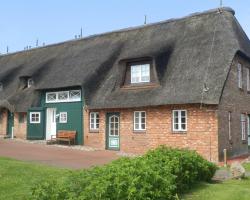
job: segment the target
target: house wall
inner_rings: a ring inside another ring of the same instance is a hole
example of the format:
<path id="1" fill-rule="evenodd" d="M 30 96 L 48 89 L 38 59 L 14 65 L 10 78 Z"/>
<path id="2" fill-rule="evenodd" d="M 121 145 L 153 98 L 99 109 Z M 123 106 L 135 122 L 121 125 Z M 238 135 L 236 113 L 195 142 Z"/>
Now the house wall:
<path id="1" fill-rule="evenodd" d="M 7 110 L 5 109 L 1 109 L 3 110 L 0 110 L 2 117 L 1 115 L 0 126 L 0 135 L 6 135 L 7 131 Z"/>
<path id="2" fill-rule="evenodd" d="M 24 139 L 26 138 L 27 128 L 27 114 L 25 113 L 24 121 L 22 122 L 19 121 L 19 113 L 14 113 L 14 135 L 16 138 L 20 138 Z"/>
<path id="3" fill-rule="evenodd" d="M 222 160 L 223 154 L 223 149 L 227 149 L 229 157 L 237 156 L 248 153 L 247 135 L 246 140 L 242 141 L 241 136 L 242 138 L 241 131 L 241 124 L 240 115 L 244 113 L 245 114 L 250 114 L 250 94 L 247 90 L 247 78 L 246 67 L 250 68 L 250 63 L 238 55 L 237 54 L 232 63 L 230 71 L 226 82 L 224 88 L 219 107 L 218 117 L 219 125 L 219 155 Z M 243 89 L 238 89 L 237 65 L 238 61 L 242 64 L 243 68 Z M 231 130 L 232 140 L 229 140 L 229 125 L 228 114 L 229 110 L 231 113 Z"/>
<path id="4" fill-rule="evenodd" d="M 89 110 L 84 110 L 84 131 L 85 145 L 102 149 L 105 149 L 105 144 L 106 112 L 120 112 L 120 151 L 128 153 L 143 153 L 149 149 L 154 148 L 160 145 L 165 145 L 173 147 L 186 148 L 195 150 L 208 160 L 216 162 L 218 161 L 218 132 L 217 109 L 216 107 L 203 107 L 201 110 L 199 105 L 184 105 L 180 106 L 167 106 L 151 107 L 135 109 L 121 109 L 103 110 L 99 111 L 100 117 L 99 132 L 90 132 L 89 127 Z M 173 133 L 172 128 L 172 109 L 187 109 L 187 133 Z M 133 111 L 146 111 L 146 131 L 142 133 L 134 132 L 133 129 Z"/>
<path id="5" fill-rule="evenodd" d="M 82 110 L 84 103 L 83 101 L 70 102 L 50 103 L 46 103 L 46 92 L 60 91 L 77 90 L 81 90 L 81 95 L 82 95 L 81 99 L 84 99 L 83 92 L 80 87 L 75 87 L 77 88 L 66 88 L 62 90 L 56 90 L 44 91 L 41 96 L 41 106 L 44 110 L 44 117 L 42 118 L 43 122 L 43 129 L 42 131 L 40 126 L 40 132 L 43 132 L 43 135 L 40 134 L 44 140 L 46 137 L 46 120 L 47 122 L 46 116 L 47 108 L 54 108 L 56 109 L 56 113 L 58 116 L 56 119 L 56 126 L 57 131 L 60 130 L 73 130 L 77 131 L 76 142 L 79 146 L 83 144 L 83 122 L 82 124 L 83 118 Z M 61 112 L 67 112 L 67 123 L 60 123 L 59 118 L 60 111 Z M 33 128 L 36 127 L 34 124 L 33 127 L 29 132 L 32 133 Z"/>

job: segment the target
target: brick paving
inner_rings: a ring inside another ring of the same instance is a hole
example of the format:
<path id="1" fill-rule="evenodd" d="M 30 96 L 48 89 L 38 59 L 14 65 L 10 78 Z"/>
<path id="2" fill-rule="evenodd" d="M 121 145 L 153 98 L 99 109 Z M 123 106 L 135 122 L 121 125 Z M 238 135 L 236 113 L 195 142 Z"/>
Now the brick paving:
<path id="1" fill-rule="evenodd" d="M 74 169 L 89 168 L 93 166 L 97 166 L 106 164 L 120 157 L 115 151 L 98 150 L 91 150 L 93 151 L 85 150 L 87 151 L 69 148 L 63 148 L 56 146 L 52 145 L 48 145 L 41 143 L 33 143 L 18 141 L 19 140 L 4 139 L 0 138 L 0 157 L 6 157 L 15 159 L 19 160 L 32 162 L 54 166 L 65 168 Z"/>

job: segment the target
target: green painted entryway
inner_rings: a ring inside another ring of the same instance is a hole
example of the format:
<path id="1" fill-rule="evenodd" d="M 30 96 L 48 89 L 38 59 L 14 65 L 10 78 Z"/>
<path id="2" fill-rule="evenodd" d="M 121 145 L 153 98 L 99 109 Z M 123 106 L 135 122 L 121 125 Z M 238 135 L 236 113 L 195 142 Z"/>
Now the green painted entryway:
<path id="1" fill-rule="evenodd" d="M 119 150 L 120 148 L 120 114 L 118 113 L 107 113 L 106 116 L 106 149 L 113 150 Z"/>
<path id="2" fill-rule="evenodd" d="M 8 115 L 7 126 L 7 135 L 11 137 L 14 126 L 14 114 L 12 112 L 8 111 Z"/>

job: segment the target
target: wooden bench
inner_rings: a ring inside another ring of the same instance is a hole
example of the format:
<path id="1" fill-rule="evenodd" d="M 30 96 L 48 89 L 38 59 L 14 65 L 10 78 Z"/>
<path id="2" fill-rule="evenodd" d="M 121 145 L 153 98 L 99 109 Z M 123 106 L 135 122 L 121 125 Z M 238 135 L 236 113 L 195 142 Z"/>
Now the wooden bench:
<path id="1" fill-rule="evenodd" d="M 68 143 L 70 146 L 72 141 L 75 145 L 76 131 L 66 130 L 58 130 L 57 134 L 56 135 L 52 135 L 51 137 L 51 141 L 57 141 L 55 142 L 64 141 L 68 142 Z"/>

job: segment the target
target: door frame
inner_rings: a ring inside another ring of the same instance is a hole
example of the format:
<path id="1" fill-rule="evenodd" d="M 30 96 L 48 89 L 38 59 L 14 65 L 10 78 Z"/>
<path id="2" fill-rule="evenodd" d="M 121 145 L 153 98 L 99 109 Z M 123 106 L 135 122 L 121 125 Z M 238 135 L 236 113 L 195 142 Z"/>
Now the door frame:
<path id="1" fill-rule="evenodd" d="M 119 151 L 120 149 L 120 113 L 118 112 L 107 112 L 106 115 L 106 124 L 105 139 L 106 137 L 105 145 L 106 147 L 104 148 L 108 150 L 112 150 Z M 109 118 L 114 115 L 118 116 L 119 120 L 119 125 L 118 127 L 119 131 L 118 140 L 119 138 L 118 144 L 118 148 L 114 147 L 109 147 Z"/>
<path id="2" fill-rule="evenodd" d="M 48 115 L 48 111 L 51 110 L 55 110 L 55 117 L 54 115 L 55 119 L 55 135 L 57 133 L 57 129 L 56 114 L 56 110 L 58 109 L 54 108 L 46 108 L 46 129 L 45 140 L 47 140 L 48 132 L 49 132 L 48 129 L 48 118 L 49 120 Z M 51 136 L 53 134 L 50 134 L 50 138 Z"/>

